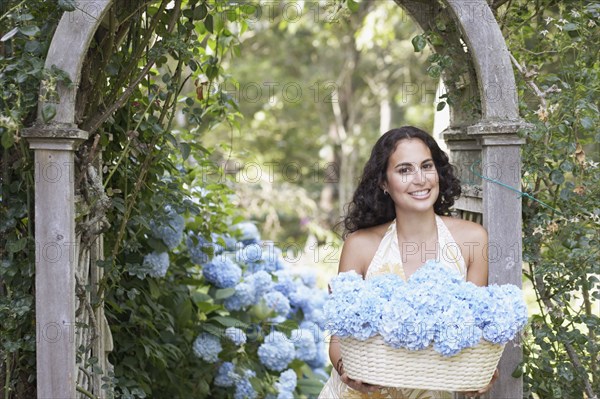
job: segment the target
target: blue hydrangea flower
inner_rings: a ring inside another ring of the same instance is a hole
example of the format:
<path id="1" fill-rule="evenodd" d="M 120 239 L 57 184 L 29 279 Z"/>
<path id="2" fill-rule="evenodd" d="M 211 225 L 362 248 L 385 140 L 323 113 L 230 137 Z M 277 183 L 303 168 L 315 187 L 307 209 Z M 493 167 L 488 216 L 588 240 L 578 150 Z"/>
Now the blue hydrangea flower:
<path id="1" fill-rule="evenodd" d="M 340 337 L 352 336 L 360 340 L 365 340 L 377 334 L 382 311 L 382 301 L 372 290 L 362 289 L 364 280 L 356 272 L 352 272 L 340 273 L 340 275 L 332 280 L 332 292 L 325 306 L 325 311 L 328 321 L 328 329 Z"/>
<path id="2" fill-rule="evenodd" d="M 264 295 L 263 299 L 268 307 L 274 311 L 277 315 L 282 316 L 286 316 L 290 311 L 290 304 L 288 299 L 284 295 L 277 291 L 273 291 Z"/>
<path id="3" fill-rule="evenodd" d="M 287 367 L 290 362 L 294 359 L 295 353 L 295 348 L 292 342 L 282 333 L 277 331 L 273 331 L 265 337 L 264 342 L 259 346 L 258 355 L 260 361 L 267 369 L 274 371 L 281 371 Z"/>
<path id="4" fill-rule="evenodd" d="M 203 275 L 208 282 L 219 288 L 226 288 L 235 286 L 240 281 L 242 274 L 241 268 L 227 257 L 225 256 L 217 256 L 202 268 Z"/>
<path id="5" fill-rule="evenodd" d="M 457 354 L 463 349 L 477 345 L 480 341 L 482 336 L 482 331 L 475 323 L 475 319 L 472 314 L 467 303 L 455 299 L 450 297 L 446 303 L 448 305 L 439 313 L 434 342 L 434 349 L 438 352 L 445 356 L 451 356 Z"/>
<path id="6" fill-rule="evenodd" d="M 233 229 L 239 232 L 240 241 L 246 245 L 256 243 L 260 241 L 260 234 L 256 225 L 251 222 L 242 222 L 234 226 Z"/>
<path id="7" fill-rule="evenodd" d="M 236 387 L 234 395 L 234 399 L 257 399 L 257 394 L 252 385 L 249 379 L 256 376 L 255 372 L 251 370 L 245 370 L 243 377 L 238 379 L 236 382 Z"/>
<path id="8" fill-rule="evenodd" d="M 165 209 L 166 214 L 161 218 L 157 220 L 151 220 L 149 224 L 153 236 L 158 239 L 161 239 L 169 249 L 173 249 L 181 243 L 183 236 L 183 232 L 185 225 L 185 221 L 183 217 L 177 214 L 171 206 L 167 205 Z"/>
<path id="9" fill-rule="evenodd" d="M 398 275 L 394 274 L 384 274 L 382 275 L 376 276 L 368 280 L 369 287 L 380 297 L 385 300 L 389 301 L 393 293 L 400 288 L 405 286 L 406 282 Z"/>
<path id="10" fill-rule="evenodd" d="M 327 300 L 328 296 L 326 291 L 315 288 L 310 288 L 300 285 L 295 292 L 290 295 L 291 298 L 290 302 L 294 303 L 295 307 L 301 309 L 306 321 L 307 320 L 316 323 L 323 328 L 325 327 L 326 319 L 323 309 Z"/>
<path id="11" fill-rule="evenodd" d="M 297 286 L 293 278 L 293 276 L 288 270 L 284 269 L 280 270 L 271 273 L 276 277 L 277 281 L 274 286 L 275 290 L 280 292 L 289 298 L 292 293 L 296 291 Z"/>
<path id="12" fill-rule="evenodd" d="M 306 304 L 307 301 L 310 301 L 312 290 L 304 285 L 299 280 L 295 279 L 294 282 L 294 289 L 289 293 L 288 297 L 291 305 L 295 308 L 303 308 Z"/>
<path id="13" fill-rule="evenodd" d="M 235 257 L 236 261 L 242 264 L 245 264 L 250 273 L 256 272 L 260 270 L 264 270 L 264 267 L 262 263 L 263 251 L 262 246 L 258 243 L 254 243 L 238 248 L 236 252 Z"/>
<path id="14" fill-rule="evenodd" d="M 316 287 L 317 279 L 317 275 L 315 271 L 313 270 L 303 270 L 299 275 L 304 285 L 310 288 L 314 288 Z"/>
<path id="15" fill-rule="evenodd" d="M 315 371 L 324 367 L 329 361 L 329 357 L 327 349 L 323 340 L 316 343 L 317 353 L 314 359 L 307 361 L 307 364 Z"/>
<path id="16" fill-rule="evenodd" d="M 222 235 L 213 234 L 212 236 L 213 240 L 213 243 L 219 246 L 219 251 L 225 251 L 223 250 L 232 251 L 236 251 L 238 246 L 236 239 L 227 234 L 220 234 Z M 224 247 L 220 244 L 220 240 L 224 241 L 225 246 Z"/>
<path id="17" fill-rule="evenodd" d="M 155 277 L 165 277 L 166 274 L 169 267 L 169 258 L 168 253 L 164 252 L 158 253 L 155 251 L 150 253 L 145 256 L 142 264 L 143 268 L 147 270 L 148 275 Z"/>
<path id="18" fill-rule="evenodd" d="M 317 355 L 317 346 L 315 342 L 315 338 L 312 330 L 305 329 L 299 328 L 301 329 L 296 329 L 291 332 L 291 340 L 293 341 L 296 352 L 295 358 L 305 361 L 309 361 L 314 360 Z"/>
<path id="19" fill-rule="evenodd" d="M 239 346 L 245 344 L 247 340 L 246 334 L 241 329 L 234 327 L 228 327 L 225 331 L 225 336 L 235 344 L 235 345 Z"/>
<path id="20" fill-rule="evenodd" d="M 240 377 L 239 375 L 235 373 L 235 367 L 233 363 L 229 362 L 224 362 L 219 368 L 216 376 L 214 380 L 214 385 L 221 387 L 232 387 L 235 383 Z"/>
<path id="21" fill-rule="evenodd" d="M 201 333 L 195 340 L 193 344 L 193 350 L 196 356 L 200 357 L 200 358 L 209 363 L 214 363 L 218 361 L 218 356 L 222 349 L 219 339 L 215 336 L 211 334 L 207 333 Z"/>
<path id="22" fill-rule="evenodd" d="M 453 284 L 460 284 L 464 282 L 460 273 L 456 270 L 443 266 L 440 262 L 433 260 L 428 260 L 425 264 L 418 269 L 407 281 L 414 283 L 431 282 L 438 284 L 445 284 L 449 282 Z"/>
<path id="23" fill-rule="evenodd" d="M 256 301 L 256 297 L 254 285 L 247 282 L 241 282 L 235 286 L 235 293 L 231 296 L 225 299 L 224 304 L 225 308 L 230 311 L 234 311 L 241 310 L 249 306 L 253 305 Z"/>
<path id="24" fill-rule="evenodd" d="M 435 333 L 435 318 L 431 315 L 427 315 L 422 302 L 416 305 L 407 301 L 412 297 L 411 293 L 404 290 L 396 290 L 392 295 L 389 302 L 384 303 L 379 326 L 379 330 L 384 342 L 395 348 L 403 347 L 412 350 L 418 350 L 423 349 L 430 345 Z M 419 313 L 419 305 L 424 309 Z"/>
<path id="25" fill-rule="evenodd" d="M 196 235 L 192 233 L 186 237 L 186 244 L 188 251 L 189 256 L 191 261 L 195 264 L 200 265 L 207 263 L 215 252 L 215 247 L 213 243 L 207 240 L 200 234 Z"/>
<path id="26" fill-rule="evenodd" d="M 255 294 L 255 303 L 264 295 L 269 292 L 273 290 L 273 283 L 271 275 L 265 271 L 262 270 L 255 273 L 246 276 L 244 280 L 249 284 L 253 285 Z"/>
<path id="27" fill-rule="evenodd" d="M 486 340 L 498 344 L 502 344 L 506 343 L 510 340 L 524 327 L 527 322 L 528 315 L 526 306 L 522 298 L 521 290 L 517 286 L 507 284 L 502 286 L 494 285 L 487 287 L 491 299 L 493 304 L 488 310 L 491 316 L 483 328 L 483 335 Z"/>
<path id="28" fill-rule="evenodd" d="M 289 369 L 281 373 L 278 381 L 274 385 L 278 392 L 277 399 L 294 399 L 293 393 L 296 387 L 297 383 L 297 376 L 293 369 Z"/>
<path id="29" fill-rule="evenodd" d="M 262 243 L 264 249 L 262 255 L 263 255 L 261 260 L 265 271 L 272 272 L 284 269 L 284 263 L 283 263 L 281 250 L 277 247 L 271 242 L 266 241 Z"/>
<path id="30" fill-rule="evenodd" d="M 392 347 L 419 350 L 433 345 L 434 350 L 446 356 L 452 356 L 464 349 L 476 345 L 483 338 L 493 343 L 504 344 L 514 337 L 527 323 L 527 310 L 520 289 L 512 285 L 482 287 L 463 281 L 460 275 L 434 261 L 428 261 L 406 283 L 393 274 L 385 274 L 365 281 L 355 272 L 342 273 L 331 281 L 332 292 L 324 307 L 330 331 L 340 336 L 352 336 L 358 339 L 366 339 L 375 334 L 380 334 L 385 342 Z M 306 307 L 307 295 L 298 289 L 292 294 L 293 302 Z"/>

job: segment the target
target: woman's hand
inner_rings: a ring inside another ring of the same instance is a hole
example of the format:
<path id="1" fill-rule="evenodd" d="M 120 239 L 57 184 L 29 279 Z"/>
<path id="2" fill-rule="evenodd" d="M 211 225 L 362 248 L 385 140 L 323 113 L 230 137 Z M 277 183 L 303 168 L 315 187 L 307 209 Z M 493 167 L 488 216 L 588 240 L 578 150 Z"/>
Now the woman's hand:
<path id="1" fill-rule="evenodd" d="M 335 369 L 339 374 L 342 381 L 351 388 L 362 393 L 367 393 L 376 391 L 384 387 L 365 383 L 359 380 L 355 380 L 350 378 L 344 369 L 343 362 L 341 357 L 337 362 Z"/>
<path id="2" fill-rule="evenodd" d="M 367 393 L 376 391 L 383 388 L 383 387 L 362 382 L 363 381 L 356 380 L 349 378 L 347 372 L 342 372 L 344 373 L 340 376 L 342 381 L 351 388 L 362 393 Z"/>
<path id="3" fill-rule="evenodd" d="M 499 375 L 499 373 L 498 369 L 496 369 L 493 374 L 492 378 L 487 386 L 477 391 L 464 391 L 459 393 L 461 393 L 467 397 L 473 397 L 481 395 L 489 391 L 494 383 L 497 379 Z"/>

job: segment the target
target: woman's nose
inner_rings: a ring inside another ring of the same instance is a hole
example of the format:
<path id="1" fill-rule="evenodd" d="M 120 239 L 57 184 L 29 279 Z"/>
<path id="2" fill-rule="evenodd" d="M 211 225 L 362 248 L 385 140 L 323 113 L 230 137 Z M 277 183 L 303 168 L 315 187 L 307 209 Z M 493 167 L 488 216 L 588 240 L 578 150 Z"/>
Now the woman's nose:
<path id="1" fill-rule="evenodd" d="M 422 169 L 418 167 L 414 174 L 413 181 L 414 183 L 421 184 L 425 182 L 426 181 L 426 177 Z"/>

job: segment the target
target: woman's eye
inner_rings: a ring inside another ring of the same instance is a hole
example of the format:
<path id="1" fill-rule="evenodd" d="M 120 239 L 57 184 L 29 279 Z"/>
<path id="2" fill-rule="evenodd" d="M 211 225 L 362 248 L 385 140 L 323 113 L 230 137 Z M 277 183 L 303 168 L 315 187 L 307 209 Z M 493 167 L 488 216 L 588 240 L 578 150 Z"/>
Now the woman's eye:
<path id="1" fill-rule="evenodd" d="M 423 165 L 423 169 L 432 169 L 434 168 L 434 164 L 432 163 L 428 164 Z"/>
<path id="2" fill-rule="evenodd" d="M 399 169 L 399 173 L 404 174 L 410 173 L 411 171 L 411 169 L 406 167 L 405 168 L 401 168 Z"/>

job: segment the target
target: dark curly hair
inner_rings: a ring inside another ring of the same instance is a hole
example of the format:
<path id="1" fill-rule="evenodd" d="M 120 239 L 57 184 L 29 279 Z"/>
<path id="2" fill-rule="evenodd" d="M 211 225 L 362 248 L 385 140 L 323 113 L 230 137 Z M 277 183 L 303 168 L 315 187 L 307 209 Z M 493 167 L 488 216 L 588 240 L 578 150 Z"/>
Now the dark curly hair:
<path id="1" fill-rule="evenodd" d="M 389 195 L 385 195 L 381 188 L 382 184 L 386 181 L 386 172 L 389 158 L 396 148 L 399 141 L 405 139 L 416 138 L 424 142 L 430 150 L 439 178 L 439 195 L 434 205 L 434 212 L 439 215 L 445 215 L 453 205 L 455 200 L 460 196 L 461 192 L 460 182 L 455 175 L 455 168 L 449 163 L 449 159 L 446 153 L 442 151 L 434 139 L 427 133 L 415 127 L 405 126 L 385 132 L 374 145 L 369 159 L 366 164 L 361 178 L 352 200 L 348 205 L 347 214 L 343 221 L 345 229 L 344 238 L 349 234 L 360 229 L 374 226 L 392 221 L 395 217 L 394 203 Z"/>

